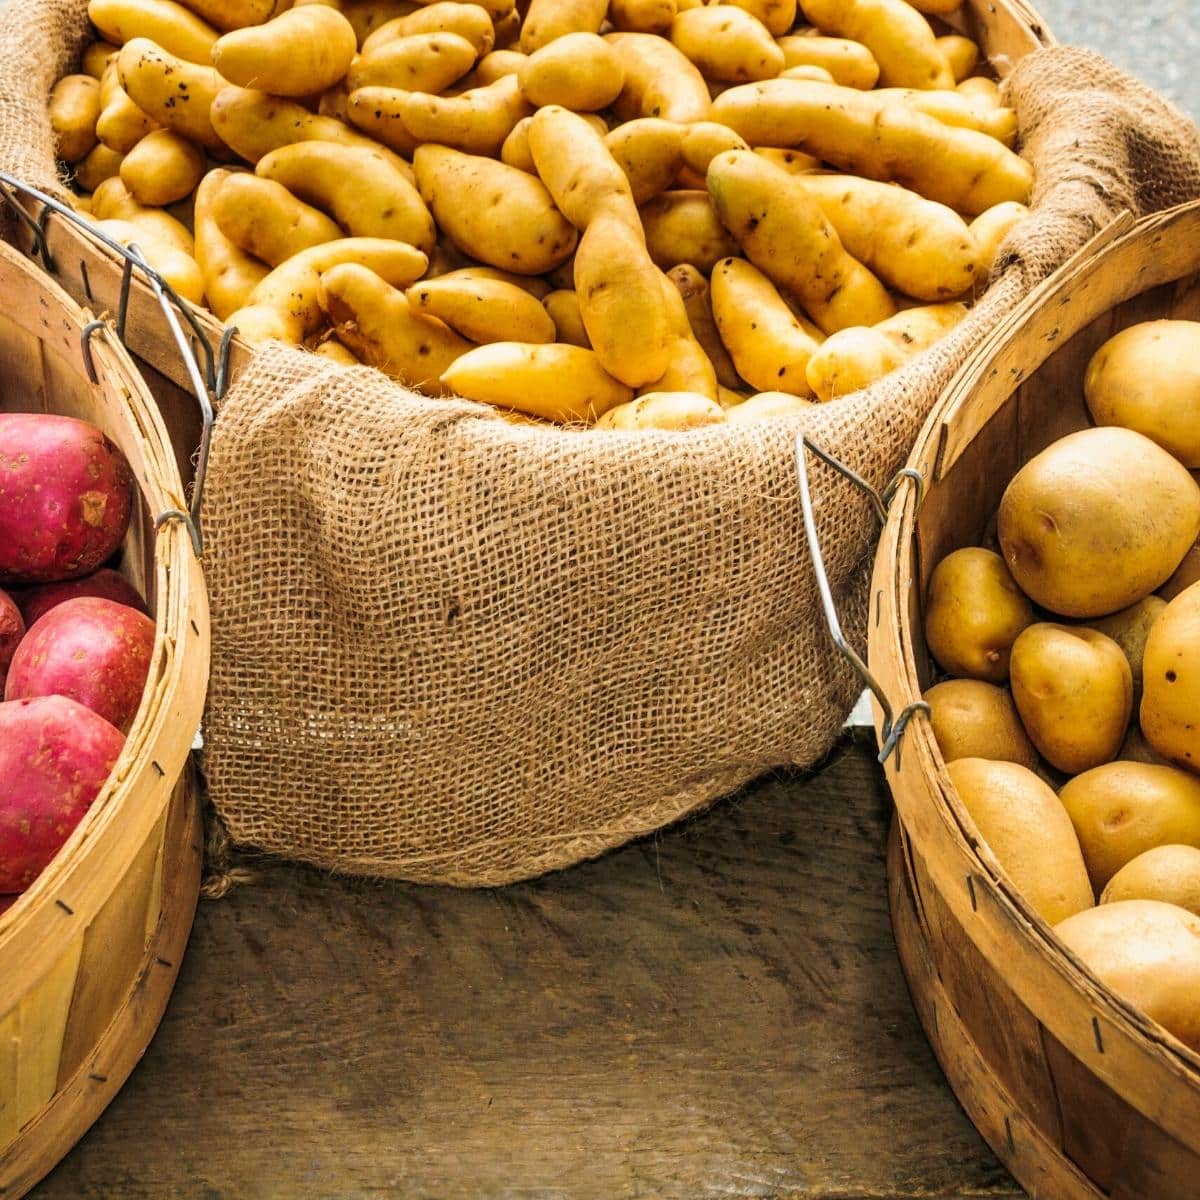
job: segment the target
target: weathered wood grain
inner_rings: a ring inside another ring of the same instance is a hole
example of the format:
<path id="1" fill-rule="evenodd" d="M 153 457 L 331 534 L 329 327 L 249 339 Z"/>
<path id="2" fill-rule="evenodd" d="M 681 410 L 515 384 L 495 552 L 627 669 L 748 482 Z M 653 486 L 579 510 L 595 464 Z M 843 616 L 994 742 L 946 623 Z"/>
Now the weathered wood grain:
<path id="1" fill-rule="evenodd" d="M 850 746 L 820 777 L 770 779 L 676 829 L 565 873 L 500 891 L 468 892 L 334 879 L 301 867 L 266 865 L 259 882 L 202 907 L 172 1006 L 146 1059 L 95 1129 L 33 1195 L 39 1200 L 225 1200 L 357 1198 L 750 1197 L 837 1200 L 865 1197 L 1006 1197 L 1020 1194 L 958 1109 L 924 1041 L 897 965 L 888 921 L 884 853 L 888 806 L 868 751 Z"/>

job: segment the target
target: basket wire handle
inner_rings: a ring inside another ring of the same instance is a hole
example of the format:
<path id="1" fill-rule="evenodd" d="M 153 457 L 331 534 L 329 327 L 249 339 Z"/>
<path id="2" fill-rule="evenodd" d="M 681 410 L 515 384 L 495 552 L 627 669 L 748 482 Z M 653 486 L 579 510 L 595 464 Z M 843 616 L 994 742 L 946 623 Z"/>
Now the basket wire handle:
<path id="1" fill-rule="evenodd" d="M 834 645 L 847 660 L 876 699 L 883 713 L 882 744 L 877 760 L 883 765 L 895 751 L 898 769 L 900 764 L 900 742 L 908 723 L 915 713 L 931 711 L 927 702 L 920 700 L 909 703 L 897 716 L 884 691 L 863 660 L 845 638 L 835 604 L 816 527 L 808 468 L 807 453 L 811 452 L 865 493 L 873 511 L 881 524 L 886 522 L 889 504 L 904 479 L 911 479 L 916 490 L 916 503 L 920 503 L 923 480 L 916 468 L 903 468 L 881 492 L 877 492 L 866 480 L 803 434 L 796 437 L 796 466 L 805 533 L 825 619 Z"/>
<path id="2" fill-rule="evenodd" d="M 192 309 L 148 261 L 135 243 L 125 246 L 80 217 L 78 213 L 60 201 L 0 169 L 0 197 L 29 229 L 36 249 L 49 273 L 55 274 L 55 266 L 48 247 L 46 225 L 51 212 L 75 225 L 88 237 L 103 244 L 124 261 L 116 324 L 116 337 L 124 345 L 129 299 L 134 268 L 140 272 L 154 293 L 181 358 L 201 414 L 202 430 L 197 454 L 191 501 L 187 510 L 172 508 L 157 515 L 156 528 L 176 519 L 186 525 L 196 556 L 201 557 L 203 546 L 200 515 L 214 422 L 213 400 L 222 396 L 228 381 L 228 361 L 232 331 L 227 331 L 221 341 L 219 366 L 211 344 Z M 81 331 L 81 352 L 85 369 L 92 383 L 98 382 L 90 340 L 97 331 L 108 332 L 109 326 L 105 320 L 92 320 Z M 17 198 L 18 192 L 41 204 L 40 216 L 35 220 Z M 190 326 L 191 338 L 185 335 L 180 316 Z M 205 362 L 202 371 L 197 348 Z"/>

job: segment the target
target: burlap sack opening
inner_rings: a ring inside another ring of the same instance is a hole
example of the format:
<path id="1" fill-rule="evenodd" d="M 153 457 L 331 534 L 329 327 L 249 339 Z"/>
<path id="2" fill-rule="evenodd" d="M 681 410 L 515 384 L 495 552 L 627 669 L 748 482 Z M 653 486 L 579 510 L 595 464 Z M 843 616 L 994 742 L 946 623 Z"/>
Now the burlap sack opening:
<path id="1" fill-rule="evenodd" d="M 962 326 L 915 362 L 874 387 L 788 422 L 672 434 L 573 433 L 510 426 L 474 403 L 426 400 L 363 368 L 344 368 L 280 345 L 259 353 L 223 403 L 213 446 L 204 516 L 214 635 L 204 763 L 213 799 L 235 840 L 328 868 L 458 885 L 497 885 L 572 864 L 678 819 L 773 767 L 813 764 L 828 750 L 859 685 L 827 640 L 802 530 L 794 467 L 795 434 L 804 431 L 878 488 L 894 475 L 942 386 L 1015 302 L 1123 209 L 1140 215 L 1200 195 L 1200 136 L 1184 116 L 1093 53 L 1058 47 L 1024 59 L 1006 85 L 1038 176 L 1033 215 L 1009 238 L 991 287 Z M 56 183 L 44 97 L 79 49 L 86 0 L 9 4 L 0 19 L 0 165 L 46 187 Z M 842 478 L 820 466 L 813 472 L 817 521 L 846 630 L 861 642 L 873 528 L 866 504 Z"/>

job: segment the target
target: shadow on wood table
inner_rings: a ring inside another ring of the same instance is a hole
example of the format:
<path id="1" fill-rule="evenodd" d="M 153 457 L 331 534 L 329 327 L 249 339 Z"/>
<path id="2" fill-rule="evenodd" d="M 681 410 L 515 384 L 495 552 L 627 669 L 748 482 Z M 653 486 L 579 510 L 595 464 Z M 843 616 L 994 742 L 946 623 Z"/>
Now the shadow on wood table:
<path id="1" fill-rule="evenodd" d="M 33 1194 L 34 1200 L 358 1200 L 362 1198 L 709 1198 L 1007 1197 L 1021 1195 L 960 1112 L 923 1039 L 897 965 L 887 914 L 883 845 L 890 808 L 868 748 L 849 743 L 821 775 L 770 777 L 698 818 L 578 868 L 506 890 L 473 892 L 336 879 L 305 868 L 269 863 L 257 883 L 202 907 L 180 981 L 164 1024 L 140 1068 L 94 1130 Z"/>

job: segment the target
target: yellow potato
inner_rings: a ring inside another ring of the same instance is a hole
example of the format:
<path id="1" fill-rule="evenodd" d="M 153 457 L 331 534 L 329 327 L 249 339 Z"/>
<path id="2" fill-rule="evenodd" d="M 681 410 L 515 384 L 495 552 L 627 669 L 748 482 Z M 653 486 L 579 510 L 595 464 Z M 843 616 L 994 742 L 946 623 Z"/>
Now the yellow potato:
<path id="1" fill-rule="evenodd" d="M 185 5 L 200 17 L 218 30 L 227 31 L 245 26 L 262 24 L 281 8 L 291 6 L 286 0 L 281 5 L 274 0 L 184 0 Z"/>
<path id="2" fill-rule="evenodd" d="M 944 17 L 962 10 L 964 0 L 907 0 L 911 7 L 924 14 L 935 15 Z"/>
<path id="3" fill-rule="evenodd" d="M 729 388 L 718 384 L 718 402 L 725 409 L 729 420 L 729 410 L 746 402 L 752 398 L 752 393 Z M 781 398 L 786 403 L 791 411 L 791 401 L 798 401 L 805 407 L 812 407 L 811 402 L 798 397 L 792 397 L 788 393 L 776 392 L 753 393 L 753 398 L 764 397 L 769 401 L 774 398 Z"/>
<path id="4" fill-rule="evenodd" d="M 1018 222 L 1029 214 L 1028 206 L 1009 200 L 986 210 L 972 221 L 969 227 L 972 236 L 976 243 L 979 267 L 977 279 L 978 283 L 985 283 L 994 267 L 1001 245 Z"/>
<path id="5" fill-rule="evenodd" d="M 681 148 L 684 165 L 698 175 L 700 187 L 704 186 L 709 164 L 718 154 L 731 150 L 745 150 L 750 148 L 737 133 L 725 126 L 712 122 L 699 122 L 684 127 Z"/>
<path id="6" fill-rule="evenodd" d="M 680 9 L 677 0 L 612 0 L 609 9 L 609 18 L 618 31 L 666 35 Z"/>
<path id="7" fill-rule="evenodd" d="M 754 152 L 782 170 L 795 175 L 807 175 L 815 172 L 820 173 L 823 169 L 822 161 L 814 156 L 795 150 L 771 147 L 755 147 Z"/>
<path id="8" fill-rule="evenodd" d="M 193 257 L 178 246 L 167 240 L 159 240 L 153 228 L 125 218 L 106 218 L 95 221 L 95 226 L 123 245 L 136 244 L 146 260 L 163 278 L 179 296 L 198 305 L 204 303 L 203 277 Z"/>
<path id="9" fill-rule="evenodd" d="M 1181 320 L 1156 320 L 1128 327 L 1105 342 L 1089 361 L 1084 384 L 1085 397 L 1093 418 L 1098 425 L 1117 425 L 1132 429 L 1151 439 L 1189 468 L 1200 468 L 1200 322 Z"/>
<path id="10" fill-rule="evenodd" d="M 686 124 L 708 118 L 711 102 L 707 85 L 699 70 L 669 41 L 651 34 L 618 32 L 606 35 L 606 40 L 614 49 L 624 71 L 625 85 L 614 106 L 617 116 L 623 121 L 640 117 L 657 117 Z"/>
<path id="11" fill-rule="evenodd" d="M 129 151 L 121 163 L 120 177 L 134 198 L 143 205 L 161 207 L 176 203 L 192 193 L 205 173 L 205 159 L 203 153 L 190 142 L 169 130 L 159 129 L 148 134 Z"/>
<path id="12" fill-rule="evenodd" d="M 1200 581 L 1200 539 L 1188 551 L 1174 572 L 1157 591 L 1157 595 L 1169 602 L 1193 584 Z"/>
<path id="13" fill-rule="evenodd" d="M 762 391 L 744 400 L 726 407 L 726 419 L 729 424 L 748 424 L 771 420 L 791 419 L 814 407 L 811 400 L 780 391 Z"/>
<path id="14" fill-rule="evenodd" d="M 1063 786 L 1060 796 L 1076 830 L 1094 887 L 1100 892 L 1120 869 L 1148 850 L 1165 845 L 1185 845 L 1200 849 L 1200 781 L 1186 771 L 1138 762 L 1110 762 L 1078 775 Z"/>
<path id="15" fill-rule="evenodd" d="M 441 273 L 440 278 L 474 281 L 484 279 L 509 283 L 523 290 L 540 301 L 551 292 L 551 285 L 545 280 L 539 277 L 518 275 L 491 267 L 476 264 L 471 266 L 448 270 Z M 425 279 L 434 277 L 432 270 L 426 272 Z"/>
<path id="16" fill-rule="evenodd" d="M 531 54 L 560 37 L 579 32 L 596 34 L 604 23 L 609 0 L 530 0 L 520 36 L 520 51 Z"/>
<path id="17" fill-rule="evenodd" d="M 356 52 L 357 42 L 353 28 L 340 12 L 319 3 L 288 10 L 264 24 L 235 30 L 220 37 L 212 49 L 212 63 L 219 73 L 231 83 L 285 97 L 307 96 L 322 92 L 336 85 L 346 73 Z"/>
<path id="18" fill-rule="evenodd" d="M 638 396 L 650 393 L 690 393 L 716 401 L 718 396 L 718 382 L 714 368 L 704 349 L 693 333 L 682 297 L 670 279 L 662 274 L 660 282 L 664 295 L 664 308 L 669 326 L 668 365 L 662 376 L 653 382 L 638 388 Z"/>
<path id="19" fill-rule="evenodd" d="M 1182 465 L 1150 440 L 1131 430 L 1106 427 L 1084 429 L 1060 439 L 1027 463 L 1010 482 L 1002 498 L 998 516 L 998 533 L 1004 556 L 1017 583 L 1036 603 L 1060 615 L 1084 619 L 1113 613 L 1145 597 L 1168 579 L 1200 532 L 1200 490 Z"/>
<path id="20" fill-rule="evenodd" d="M 801 181 L 751 151 L 730 151 L 717 156 L 709 166 L 708 185 L 719 219 L 739 242 L 749 259 L 767 275 L 795 295 L 818 327 L 827 334 L 854 325 L 874 324 L 894 314 L 895 307 L 883 286 L 870 271 L 845 251 L 835 231 Z"/>
<path id="21" fill-rule="evenodd" d="M 713 317 L 708 279 L 692 264 L 680 264 L 668 271 L 668 276 L 682 296 L 692 333 L 714 368 L 719 385 L 735 391 L 744 385 L 722 340 Z"/>
<path id="22" fill-rule="evenodd" d="M 964 81 L 974 72 L 979 62 L 980 53 L 977 44 L 969 38 L 954 33 L 936 38 L 936 44 L 946 59 L 956 84 Z"/>
<path id="23" fill-rule="evenodd" d="M 993 80 L 978 76 L 974 76 L 960 82 L 956 89 L 960 94 L 968 97 L 978 104 L 989 104 L 993 106 L 1001 106 L 1003 102 L 999 87 Z"/>
<path id="24" fill-rule="evenodd" d="M 344 366 L 356 366 L 361 364 L 353 352 L 348 349 L 333 336 L 314 347 L 314 354 Z"/>
<path id="25" fill-rule="evenodd" d="M 1018 135 L 1016 112 L 1011 108 L 981 102 L 956 90 L 897 89 L 876 89 L 875 98 L 885 101 L 894 99 L 947 125 L 981 132 L 1012 148 Z"/>
<path id="26" fill-rule="evenodd" d="M 1140 710 L 1142 731 L 1150 745 L 1163 756 L 1194 771 L 1200 771 L 1200 602 L 1200 584 L 1193 584 L 1171 600 L 1152 626 L 1146 641 L 1143 662 L 1143 693 Z"/>
<path id="27" fill-rule="evenodd" d="M 1109 988 L 1162 1026 L 1192 1050 L 1200 1053 L 1200 1006 L 1195 998 L 1200 994 L 1200 919 L 1176 906 L 1152 900 L 1129 900 L 1104 905 L 1074 916 L 1055 927 L 1059 937 Z"/>
<path id="28" fill-rule="evenodd" d="M 1013 642 L 1035 619 L 1029 600 L 1020 592 L 1000 556 L 980 547 L 966 547 L 950 553 L 936 566 L 930 578 L 924 624 L 926 644 L 937 661 L 950 674 L 999 684 L 1007 680 Z"/>
<path id="29" fill-rule="evenodd" d="M 576 246 L 577 232 L 555 207 L 549 191 L 538 178 L 488 158 L 464 154 L 444 146 L 423 145 L 413 155 L 419 191 L 431 209 L 439 227 L 469 256 L 498 268 L 522 275 L 540 275 L 568 259 Z"/>
<path id="30" fill-rule="evenodd" d="M 361 147 L 314 141 L 307 141 L 276 149 L 262 158 L 255 169 L 258 176 L 279 183 L 294 195 L 331 215 L 350 236 L 388 238 L 408 243 L 429 254 L 437 237 L 434 221 L 416 187 L 383 154 Z"/>
<path id="31" fill-rule="evenodd" d="M 823 33 L 859 42 L 870 50 L 880 69 L 880 81 L 884 87 L 931 88 L 953 88 L 955 81 L 948 61 L 927 21 L 904 0 L 800 0 L 806 18 Z"/>
<path id="32" fill-rule="evenodd" d="M 293 256 L 310 247 L 342 239 L 344 235 L 340 227 L 321 211 L 304 203 L 279 183 L 238 172 L 225 179 L 212 201 L 212 213 L 221 232 L 240 249 L 271 266 L 277 266 Z"/>
<path id="33" fill-rule="evenodd" d="M 822 36 L 814 33 L 780 37 L 777 42 L 784 53 L 786 69 L 810 66 L 827 70 L 837 84 L 862 90 L 869 90 L 875 87 L 879 79 L 880 68 L 870 50 L 861 43 L 847 39 Z"/>
<path id="34" fill-rule="evenodd" d="M 84 49 L 81 56 L 80 72 L 98 80 L 102 78 L 112 59 L 119 52 L 119 47 L 113 44 L 102 40 L 89 43 Z"/>
<path id="35" fill-rule="evenodd" d="M 781 78 L 807 80 L 828 83 L 836 83 L 837 81 L 832 73 L 825 68 L 814 65 L 802 65 L 786 68 L 777 76 Z"/>
<path id="36" fill-rule="evenodd" d="M 547 343 L 555 341 L 555 324 L 539 301 L 521 288 L 511 283 L 483 278 L 470 279 L 446 277 L 421 281 L 409 287 L 405 293 L 413 312 L 437 318 L 470 341 L 481 344 L 508 341 L 528 343 Z"/>
<path id="37" fill-rule="evenodd" d="M 712 103 L 712 119 L 731 126 L 752 144 L 803 149 L 835 165 L 864 177 L 897 182 L 926 197 L 973 216 L 1005 200 L 1028 201 L 1033 179 L 1032 166 L 995 139 L 977 131 L 947 125 L 885 95 L 816 82 L 778 79 L 730 88 Z"/>
<path id="38" fill-rule="evenodd" d="M 195 64 L 209 65 L 212 48 L 217 40 L 217 31 L 182 5 L 171 0 L 89 0 L 88 15 L 93 25 L 109 43 L 122 46 L 135 39 L 149 39 L 168 54 Z"/>
<path id="39" fill-rule="evenodd" d="M 554 324 L 556 335 L 554 339 L 559 342 L 579 346 L 586 349 L 592 348 L 584 326 L 577 295 L 573 289 L 559 289 L 550 292 L 541 300 L 544 308 Z"/>
<path id="40" fill-rule="evenodd" d="M 461 3 L 456 0 L 442 0 L 381 24 L 361 42 L 361 53 L 367 56 L 394 39 L 425 33 L 448 32 L 461 36 L 473 44 L 480 58 L 489 53 L 495 44 L 495 32 L 493 22 L 486 9 L 477 4 Z"/>
<path id="41" fill-rule="evenodd" d="M 979 271 L 979 247 L 963 219 L 950 208 L 925 199 L 900 186 L 842 175 L 808 174 L 802 177 L 802 187 L 817 201 L 847 251 L 877 274 L 887 286 L 920 300 L 937 301 L 959 296 L 970 288 Z"/>
<path id="42" fill-rule="evenodd" d="M 403 293 L 366 265 L 350 262 L 331 266 L 320 273 L 319 298 L 339 340 L 361 361 L 406 384 L 432 395 L 446 394 L 447 389 L 438 378 L 459 356 L 470 350 L 471 344 L 438 320 L 416 313 Z"/>
<path id="43" fill-rule="evenodd" d="M 100 143 L 76 165 L 74 173 L 77 184 L 87 192 L 94 192 L 105 180 L 118 176 L 123 155 Z"/>
<path id="44" fill-rule="evenodd" d="M 641 205 L 671 186 L 683 164 L 682 147 L 687 127 L 658 118 L 642 118 L 621 123 L 604 137 L 608 149 L 628 179 L 634 201 Z"/>
<path id="45" fill-rule="evenodd" d="M 1143 852 L 1131 860 L 1113 875 L 1103 890 L 1099 903 L 1107 904 L 1130 900 L 1153 900 L 1174 905 L 1200 917 L 1200 849 L 1193 845 L 1164 844 Z"/>
<path id="46" fill-rule="evenodd" d="M 785 55 L 760 20 L 743 9 L 731 4 L 695 8 L 678 15 L 671 26 L 670 39 L 683 55 L 696 65 L 706 79 L 728 82 L 743 82 L 774 78 L 785 68 Z"/>
<path id="47" fill-rule="evenodd" d="M 161 128 L 160 124 L 138 107 L 120 85 L 114 65 L 101 84 L 100 91 L 102 107 L 97 119 L 95 129 L 97 138 L 110 149 L 125 155 L 149 133 Z"/>
<path id="48" fill-rule="evenodd" d="M 1027 902 L 1043 919 L 1052 924 L 1090 908 L 1095 900 L 1074 829 L 1062 804 L 1048 785 L 1027 768 L 1016 763 L 964 757 L 948 764 L 947 771 L 960 799 L 996 859 Z"/>
<path id="49" fill-rule="evenodd" d="M 1039 762 L 1038 754 L 1023 727 L 1011 696 L 1006 690 L 991 683 L 973 679 L 950 679 L 936 685 L 925 692 L 922 698 L 930 705 L 929 722 L 943 759 L 948 763 L 965 757 L 1014 762 L 1035 771 Z"/>
<path id="50" fill-rule="evenodd" d="M 866 388 L 931 346 L 966 316 L 966 306 L 955 302 L 906 309 L 872 327 L 853 327 L 836 332 L 828 338 L 810 360 L 807 370 L 808 383 L 818 398 L 824 402 Z"/>
<path id="51" fill-rule="evenodd" d="M 1133 705 L 1133 684 L 1129 664 L 1119 646 L 1107 636 L 1089 628 L 1037 623 L 1028 626 L 1011 645 L 1010 680 L 1013 698 L 1027 732 L 1042 756 L 1058 770 L 1072 774 L 1083 772 L 1115 759 L 1124 740 Z"/>
<path id="52" fill-rule="evenodd" d="M 528 60 L 529 56 L 511 49 L 493 50 L 480 60 L 475 71 L 476 85 L 483 86 L 489 84 L 505 75 L 518 74 L 521 68 Z M 419 90 L 438 90 L 431 88 L 425 88 Z"/>
<path id="53" fill-rule="evenodd" d="M 393 287 L 405 287 L 423 274 L 427 264 L 426 256 L 406 244 L 378 239 L 348 238 L 315 246 L 299 253 L 272 270 L 255 288 L 249 303 L 230 315 L 226 325 L 237 327 L 244 340 L 254 345 L 271 338 L 298 345 L 321 328 L 323 317 L 320 290 L 322 276 L 337 266 L 347 264 L 360 266 Z M 342 335 L 341 340 L 357 351 L 359 346 Z"/>
<path id="54" fill-rule="evenodd" d="M 648 251 L 652 260 L 665 272 L 680 264 L 691 263 L 707 274 L 722 259 L 737 254 L 739 247 L 721 223 L 706 191 L 681 190 L 664 192 L 641 206 L 640 211 Z"/>
<path id="55" fill-rule="evenodd" d="M 223 169 L 216 169 L 205 174 L 196 190 L 194 218 L 194 245 L 196 261 L 200 269 L 208 306 L 219 319 L 223 320 L 247 302 L 251 293 L 269 272 L 269 267 L 243 251 L 222 232 L 214 216 L 214 200 L 222 185 L 232 173 Z"/>
<path id="56" fill-rule="evenodd" d="M 164 210 L 145 206 L 136 201 L 120 178 L 114 177 L 103 182 L 95 189 L 92 199 L 92 214 L 98 218 L 123 220 L 143 230 L 157 241 L 173 246 L 189 256 L 194 254 L 193 236 L 182 222 Z"/>
<path id="57" fill-rule="evenodd" d="M 1148 596 L 1129 607 L 1104 618 L 1094 619 L 1090 625 L 1112 639 L 1120 646 L 1130 665 L 1136 695 L 1140 695 L 1143 673 L 1143 660 L 1146 642 L 1151 628 L 1166 607 L 1166 602 L 1157 596 Z"/>
<path id="58" fill-rule="evenodd" d="M 396 88 L 420 92 L 439 93 L 467 74 L 476 60 L 476 48 L 471 42 L 457 34 L 442 31 L 412 35 L 389 41 L 371 53 L 356 56 L 346 75 L 345 87 L 348 92 L 375 86 Z"/>
<path id="59" fill-rule="evenodd" d="M 225 145 L 214 129 L 209 116 L 213 101 L 227 83 L 214 68 L 197 65 L 169 53 L 145 38 L 135 38 L 124 45 L 117 58 L 117 71 L 121 86 L 137 106 L 156 122 L 209 151 L 223 151 Z"/>
<path id="60" fill-rule="evenodd" d="M 651 429 L 683 431 L 725 422 L 725 413 L 719 404 L 706 396 L 684 391 L 657 391 L 644 394 L 632 401 L 611 409 L 597 422 L 597 428 L 620 430 L 644 430 Z"/>
<path id="61" fill-rule="evenodd" d="M 607 107 L 616 99 L 624 84 L 624 71 L 612 48 L 598 35 L 590 33 L 571 33 L 558 38 L 531 54 L 520 68 L 518 78 L 521 90 L 527 100 L 536 107 L 558 104 L 577 112 L 594 111 Z"/>
<path id="62" fill-rule="evenodd" d="M 96 123 L 100 114 L 100 82 L 89 74 L 67 75 L 59 80 L 51 91 L 48 104 L 48 112 L 58 158 L 69 164 L 80 162 L 97 144 Z"/>
<path id="63" fill-rule="evenodd" d="M 594 352 L 568 344 L 529 345 L 517 342 L 501 342 L 469 350 L 441 373 L 442 382 L 452 391 L 467 398 L 563 423 L 591 422 L 614 407 L 630 400 L 631 391 L 606 373 Z"/>
<path id="64" fill-rule="evenodd" d="M 766 275 L 745 260 L 730 257 L 716 264 L 711 276 L 711 301 L 713 316 L 722 342 L 731 356 L 738 375 L 753 387 L 763 391 L 779 391 L 806 397 L 812 395 L 805 376 L 808 361 L 820 345 L 822 335 L 801 317 L 793 313 Z"/>
<path id="65" fill-rule="evenodd" d="M 729 4 L 733 4 L 749 13 L 762 23 L 774 38 L 788 33 L 796 23 L 797 9 L 797 0 L 725 0 Z"/>
<path id="66" fill-rule="evenodd" d="M 517 122 L 531 113 L 531 107 L 522 95 L 517 76 L 507 75 L 484 87 L 473 88 L 449 98 L 426 93 L 387 88 L 370 87 L 351 92 L 347 115 L 355 125 L 402 153 L 409 153 L 420 143 L 437 143 L 474 154 L 495 155 Z"/>

